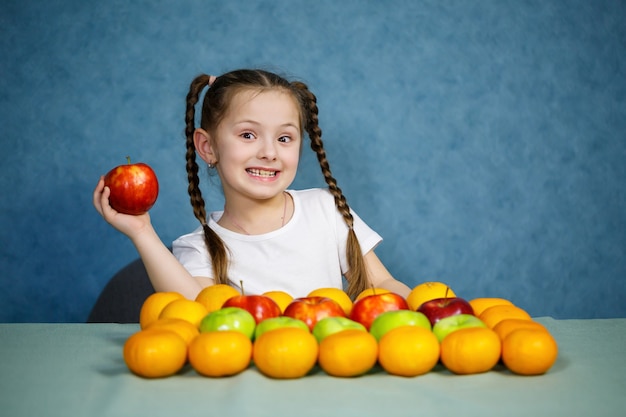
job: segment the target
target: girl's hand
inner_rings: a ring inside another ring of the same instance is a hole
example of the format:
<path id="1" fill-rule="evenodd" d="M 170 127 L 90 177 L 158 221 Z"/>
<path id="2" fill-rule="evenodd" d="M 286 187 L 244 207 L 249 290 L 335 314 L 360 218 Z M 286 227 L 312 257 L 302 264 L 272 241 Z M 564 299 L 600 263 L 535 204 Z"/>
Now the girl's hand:
<path id="1" fill-rule="evenodd" d="M 145 230 L 151 228 L 151 221 L 148 213 L 140 215 L 129 215 L 121 213 L 112 208 L 109 203 L 110 189 L 104 185 L 104 177 L 101 177 L 94 191 L 93 198 L 93 202 L 94 206 L 100 215 L 110 224 L 116 229 L 130 238 L 131 240 Z"/>

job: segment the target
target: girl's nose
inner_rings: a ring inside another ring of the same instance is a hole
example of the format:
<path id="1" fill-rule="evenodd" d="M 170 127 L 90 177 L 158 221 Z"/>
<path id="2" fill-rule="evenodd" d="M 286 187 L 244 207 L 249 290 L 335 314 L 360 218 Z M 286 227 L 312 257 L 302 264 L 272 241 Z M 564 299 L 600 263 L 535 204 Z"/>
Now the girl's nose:
<path id="1" fill-rule="evenodd" d="M 276 159 L 277 153 L 276 145 L 276 141 L 272 139 L 263 138 L 260 142 L 259 140 L 260 145 L 258 155 L 259 159 L 263 159 L 272 160 Z"/>

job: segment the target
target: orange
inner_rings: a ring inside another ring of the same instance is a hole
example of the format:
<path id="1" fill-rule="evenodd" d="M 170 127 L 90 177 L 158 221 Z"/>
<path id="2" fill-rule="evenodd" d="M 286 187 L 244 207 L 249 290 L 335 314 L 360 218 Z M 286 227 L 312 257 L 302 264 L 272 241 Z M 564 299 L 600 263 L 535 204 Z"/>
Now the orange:
<path id="1" fill-rule="evenodd" d="M 382 288 L 368 288 L 363 291 L 355 298 L 355 302 L 367 296 L 377 294 L 382 294 L 391 292 L 392 291 Z"/>
<path id="2" fill-rule="evenodd" d="M 505 319 L 511 319 L 513 318 L 531 320 L 531 316 L 524 310 L 514 305 L 494 305 L 486 309 L 478 316 L 489 328 L 493 328 L 501 321 Z"/>
<path id="3" fill-rule="evenodd" d="M 165 329 L 173 331 L 183 338 L 188 345 L 199 333 L 199 329 L 194 325 L 188 321 L 178 318 L 161 318 L 163 319 L 158 319 L 147 326 L 146 329 L 155 329 L 153 328 Z"/>
<path id="4" fill-rule="evenodd" d="M 269 291 L 261 294 L 268 297 L 275 301 L 281 310 L 281 314 L 285 309 L 293 300 L 293 296 L 288 293 L 283 291 L 276 290 L 274 291 Z"/>
<path id="5" fill-rule="evenodd" d="M 533 320 L 512 318 L 502 320 L 496 324 L 493 328 L 500 338 L 502 340 L 511 332 L 518 329 L 523 328 L 537 329 L 547 331 L 547 329 L 541 324 Z"/>
<path id="6" fill-rule="evenodd" d="M 514 305 L 511 301 L 501 298 L 493 297 L 482 297 L 480 298 L 476 298 L 469 301 L 469 302 L 473 309 L 476 316 L 480 315 L 486 308 L 496 305 Z"/>
<path id="7" fill-rule="evenodd" d="M 497 334 L 492 329 L 481 327 L 459 329 L 449 334 L 441 343 L 441 353 L 440 357 L 441 361 L 446 368 L 452 372 L 458 374 L 471 374 L 487 372 L 497 364 L 501 355 L 501 342 Z"/>
<path id="8" fill-rule="evenodd" d="M 156 292 L 147 297 L 143 303 L 140 312 L 139 322 L 142 329 L 146 328 L 148 324 L 157 320 L 163 308 L 172 301 L 184 298 L 183 295 L 176 292 Z"/>
<path id="9" fill-rule="evenodd" d="M 361 375 L 367 372 L 376 364 L 378 355 L 378 344 L 374 336 L 367 332 L 356 329 L 349 329 L 334 333 L 324 338 L 319 345 L 319 353 L 318 362 L 320 366 L 327 374 L 338 377 L 353 377 Z"/>
<path id="10" fill-rule="evenodd" d="M 412 289 L 407 298 L 407 302 L 411 310 L 416 310 L 425 302 L 433 299 L 446 297 L 451 298 L 456 296 L 454 292 L 449 287 L 447 284 L 440 282 L 426 282 L 419 284 Z"/>
<path id="11" fill-rule="evenodd" d="M 182 298 L 184 299 L 175 300 L 166 305 L 160 313 L 159 318 L 179 318 L 188 321 L 198 327 L 201 321 L 208 313 L 206 308 L 202 303 Z"/>
<path id="12" fill-rule="evenodd" d="M 213 331 L 211 332 L 202 333 L 193 340 L 189 346 L 189 361 L 191 365 L 199 374 L 210 377 L 220 377 L 234 375 L 243 371 L 249 366 L 251 360 L 252 350 L 252 342 L 247 336 L 238 331 Z"/>
<path id="13" fill-rule="evenodd" d="M 319 288 L 312 291 L 308 294 L 308 297 L 317 296 L 326 297 L 331 299 L 338 303 L 341 307 L 348 318 L 352 309 L 353 303 L 349 296 L 344 290 L 336 288 Z"/>
<path id="14" fill-rule="evenodd" d="M 254 364 L 260 372 L 269 377 L 280 379 L 290 379 L 303 377 L 313 368 L 317 360 L 319 348 L 316 338 L 308 330 L 292 327 L 284 327 L 265 332 L 254 342 L 253 351 Z"/>
<path id="15" fill-rule="evenodd" d="M 239 291 L 230 285 L 224 284 L 216 284 L 203 288 L 199 293 L 194 300 L 204 305 L 209 313 L 221 308 L 224 302 L 231 297 L 241 295 Z"/>
<path id="16" fill-rule="evenodd" d="M 558 355 L 558 347 L 556 342 L 549 332 L 539 329 L 533 329 L 525 328 L 515 330 L 508 334 L 502 342 L 502 360 L 505 366 L 514 373 L 522 375 L 539 375 L 548 371 L 552 366 L 556 360 Z"/>
<path id="17" fill-rule="evenodd" d="M 407 377 L 413 377 L 427 373 L 435 367 L 439 360 L 440 354 L 440 345 L 438 340 L 430 330 L 421 327 L 413 326 L 400 326 L 389 331 L 379 340 L 379 356 L 378 360 L 383 369 L 390 374 Z"/>
<path id="18" fill-rule="evenodd" d="M 123 350 L 123 357 L 128 368 L 134 373 L 140 376 L 148 378 L 154 378 L 170 376 L 178 372 L 185 364 L 187 360 L 187 343 L 176 333 L 166 329 L 156 329 L 142 330 L 133 334 L 126 340 Z"/>

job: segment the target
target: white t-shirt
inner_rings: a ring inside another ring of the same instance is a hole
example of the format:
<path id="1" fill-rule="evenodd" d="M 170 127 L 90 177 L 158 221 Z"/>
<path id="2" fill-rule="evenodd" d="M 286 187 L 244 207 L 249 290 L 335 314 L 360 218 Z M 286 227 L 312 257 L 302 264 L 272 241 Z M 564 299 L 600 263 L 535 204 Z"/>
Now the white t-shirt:
<path id="1" fill-rule="evenodd" d="M 274 290 L 282 290 L 295 297 L 304 297 L 314 289 L 326 287 L 342 288 L 342 275 L 347 271 L 346 242 L 348 229 L 342 217 L 336 208 L 333 197 L 328 190 L 316 188 L 298 191 L 288 190 L 294 201 L 294 213 L 289 222 L 279 229 L 263 235 L 244 235 L 226 229 L 217 224 L 223 212 L 213 212 L 209 217 L 209 225 L 225 243 L 229 254 L 229 279 L 234 287 L 239 287 L 242 280 L 246 294 L 258 294 Z M 203 231 L 200 227 L 193 232 L 182 236 L 173 242 L 173 253 L 192 276 L 213 277 L 211 262 L 205 243 Z M 383 240 L 353 212 L 354 228 L 364 254 L 373 249 Z"/>

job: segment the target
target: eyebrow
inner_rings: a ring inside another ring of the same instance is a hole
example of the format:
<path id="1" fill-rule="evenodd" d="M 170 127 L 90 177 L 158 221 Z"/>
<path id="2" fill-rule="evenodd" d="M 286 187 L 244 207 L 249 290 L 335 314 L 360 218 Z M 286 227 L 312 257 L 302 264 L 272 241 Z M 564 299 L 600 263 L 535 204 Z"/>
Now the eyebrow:
<path id="1" fill-rule="evenodd" d="M 235 121 L 234 126 L 247 123 L 257 125 L 261 125 L 261 123 L 253 120 L 251 120 L 245 119 L 247 120 Z M 279 127 L 291 127 L 297 130 L 299 130 L 299 126 L 293 123 L 289 122 L 279 125 Z"/>

